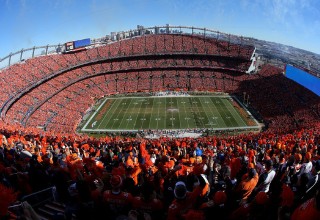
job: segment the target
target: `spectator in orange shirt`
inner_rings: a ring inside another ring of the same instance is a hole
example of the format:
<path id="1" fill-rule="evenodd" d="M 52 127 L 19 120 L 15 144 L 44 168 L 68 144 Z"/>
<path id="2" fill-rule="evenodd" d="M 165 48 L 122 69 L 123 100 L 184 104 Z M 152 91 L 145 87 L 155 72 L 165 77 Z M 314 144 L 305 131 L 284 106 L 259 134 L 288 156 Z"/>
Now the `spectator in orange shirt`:
<path id="1" fill-rule="evenodd" d="M 127 167 L 126 172 L 127 178 L 131 178 L 133 180 L 134 184 L 134 186 L 137 186 L 138 184 L 138 176 L 141 172 L 142 171 L 140 167 L 136 157 L 131 158 L 133 159 L 129 158 L 128 157 L 127 163 Z"/>
<path id="2" fill-rule="evenodd" d="M 242 202 L 246 201 L 258 183 L 259 177 L 255 169 L 254 168 L 250 168 L 247 174 L 245 174 L 242 180 L 238 186 L 237 185 L 236 191 L 241 201 Z"/>

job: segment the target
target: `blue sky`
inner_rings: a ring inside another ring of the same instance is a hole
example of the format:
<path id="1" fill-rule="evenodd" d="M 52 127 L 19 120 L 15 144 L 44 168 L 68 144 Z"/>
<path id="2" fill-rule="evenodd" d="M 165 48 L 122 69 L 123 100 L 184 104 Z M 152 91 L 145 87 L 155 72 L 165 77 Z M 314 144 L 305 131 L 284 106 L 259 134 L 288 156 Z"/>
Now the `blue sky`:
<path id="1" fill-rule="evenodd" d="M 1 29 L 0 58 L 23 48 L 61 43 L 72 40 L 101 37 L 113 31 L 120 31 L 136 28 L 137 23 L 144 26 L 166 25 L 164 24 L 204 27 L 224 32 L 246 36 L 285 44 L 293 46 L 320 54 L 320 0 L 315 0 L 0 0 L 0 19 Z"/>

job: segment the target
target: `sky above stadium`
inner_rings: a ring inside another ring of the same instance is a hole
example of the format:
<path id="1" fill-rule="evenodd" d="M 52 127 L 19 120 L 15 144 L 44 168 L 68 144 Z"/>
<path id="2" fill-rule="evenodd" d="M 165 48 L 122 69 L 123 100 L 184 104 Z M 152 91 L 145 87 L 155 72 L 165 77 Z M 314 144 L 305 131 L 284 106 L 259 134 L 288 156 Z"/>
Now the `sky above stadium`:
<path id="1" fill-rule="evenodd" d="M 119 31 L 135 29 L 138 24 L 147 27 L 166 24 L 204 27 L 223 32 L 251 37 L 259 39 L 281 43 L 314 52 L 320 54 L 320 0 L 314 0 L 0 0 L 0 15 L 1 31 L 0 58 L 20 49 L 53 44 L 64 43 L 68 41 L 86 38 L 98 38 L 106 35 L 113 31 Z"/>

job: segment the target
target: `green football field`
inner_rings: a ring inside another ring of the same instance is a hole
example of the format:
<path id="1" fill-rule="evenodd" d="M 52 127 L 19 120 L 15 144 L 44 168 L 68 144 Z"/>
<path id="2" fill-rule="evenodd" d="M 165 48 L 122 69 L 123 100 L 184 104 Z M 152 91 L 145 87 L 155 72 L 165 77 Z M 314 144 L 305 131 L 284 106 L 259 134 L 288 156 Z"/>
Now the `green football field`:
<path id="1" fill-rule="evenodd" d="M 88 118 L 81 130 L 83 132 L 123 131 L 135 131 L 145 129 L 191 129 L 206 128 L 214 130 L 235 129 L 243 129 L 249 127 L 256 127 L 257 125 L 249 126 L 248 121 L 244 119 L 248 116 L 242 114 L 234 107 L 235 101 L 229 96 L 216 96 L 212 95 L 200 96 L 178 96 L 168 97 L 164 96 L 154 97 L 134 97 L 106 98 Z"/>

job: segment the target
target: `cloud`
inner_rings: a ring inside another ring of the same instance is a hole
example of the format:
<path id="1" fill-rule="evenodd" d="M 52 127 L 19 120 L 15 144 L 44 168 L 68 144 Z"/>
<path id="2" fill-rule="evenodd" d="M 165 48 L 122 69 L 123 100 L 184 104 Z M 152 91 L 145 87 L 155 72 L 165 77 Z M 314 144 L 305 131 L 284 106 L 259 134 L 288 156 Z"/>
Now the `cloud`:
<path id="1" fill-rule="evenodd" d="M 249 10 L 248 13 L 255 11 L 261 12 L 260 17 L 261 21 L 263 21 L 268 25 L 281 29 L 286 28 L 284 29 L 290 30 L 298 28 L 306 23 L 310 16 L 314 16 L 320 14 L 316 6 L 315 8 L 316 1 L 312 0 L 265 0 L 267 1 L 254 0 L 250 1 L 246 0 L 241 0 L 241 6 L 246 9 Z"/>

